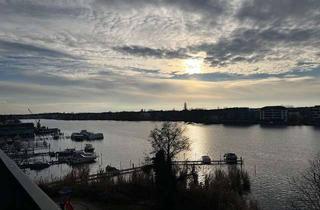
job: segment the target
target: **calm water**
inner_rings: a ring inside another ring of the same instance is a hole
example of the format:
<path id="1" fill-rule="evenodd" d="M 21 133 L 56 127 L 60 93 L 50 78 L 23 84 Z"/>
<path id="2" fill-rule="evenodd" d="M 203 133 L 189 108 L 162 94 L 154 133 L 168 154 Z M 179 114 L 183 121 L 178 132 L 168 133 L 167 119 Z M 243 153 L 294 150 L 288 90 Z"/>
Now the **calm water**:
<path id="1" fill-rule="evenodd" d="M 320 150 L 320 129 L 307 126 L 293 126 L 281 128 L 263 128 L 258 125 L 246 127 L 216 125 L 186 124 L 187 129 L 187 134 L 192 142 L 191 151 L 183 155 L 187 158 L 192 159 L 199 159 L 203 155 L 209 155 L 215 159 L 219 159 L 221 155 L 227 152 L 234 152 L 245 159 L 245 169 L 249 172 L 252 183 L 253 193 L 263 209 L 286 209 L 288 199 L 290 195 L 288 180 L 292 177 L 303 171 L 308 165 L 308 160 L 313 159 Z M 42 120 L 42 124 L 49 127 L 59 127 L 67 136 L 82 129 L 86 129 L 93 132 L 103 132 L 105 139 L 102 141 L 96 141 L 92 142 L 96 152 L 100 157 L 99 161 L 91 165 L 91 169 L 92 173 L 96 172 L 99 167 L 104 167 L 108 164 L 118 167 L 125 168 L 129 166 L 131 161 L 137 165 L 142 161 L 150 149 L 147 138 L 151 129 L 161 123 L 149 122 L 129 122 L 107 121 L 68 121 Z M 58 177 L 67 173 L 71 169 L 66 165 L 57 165 L 44 170 L 40 172 L 26 171 L 34 179 Z M 69 139 L 56 141 L 54 140 L 47 142 L 51 144 L 51 150 L 55 151 L 73 147 L 80 149 L 84 147 L 85 142 L 74 142 Z"/>

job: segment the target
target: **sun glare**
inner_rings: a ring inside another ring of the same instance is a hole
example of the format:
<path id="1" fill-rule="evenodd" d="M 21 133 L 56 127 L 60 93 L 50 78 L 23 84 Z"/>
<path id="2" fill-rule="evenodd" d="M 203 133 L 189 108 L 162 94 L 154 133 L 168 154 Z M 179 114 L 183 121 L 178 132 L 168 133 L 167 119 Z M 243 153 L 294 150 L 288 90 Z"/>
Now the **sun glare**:
<path id="1" fill-rule="evenodd" d="M 188 59 L 184 61 L 185 69 L 186 73 L 191 74 L 196 74 L 201 73 L 203 60 L 201 59 Z"/>

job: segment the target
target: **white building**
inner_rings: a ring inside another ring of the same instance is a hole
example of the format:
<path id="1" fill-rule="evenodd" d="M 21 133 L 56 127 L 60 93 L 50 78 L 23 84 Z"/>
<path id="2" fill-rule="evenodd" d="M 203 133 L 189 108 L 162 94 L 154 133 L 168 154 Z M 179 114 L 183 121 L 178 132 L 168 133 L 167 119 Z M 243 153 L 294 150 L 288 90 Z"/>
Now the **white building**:
<path id="1" fill-rule="evenodd" d="M 288 119 L 288 111 L 286 107 L 280 106 L 267 106 L 260 109 L 260 120 L 263 122 L 274 124 L 281 123 L 286 123 Z"/>

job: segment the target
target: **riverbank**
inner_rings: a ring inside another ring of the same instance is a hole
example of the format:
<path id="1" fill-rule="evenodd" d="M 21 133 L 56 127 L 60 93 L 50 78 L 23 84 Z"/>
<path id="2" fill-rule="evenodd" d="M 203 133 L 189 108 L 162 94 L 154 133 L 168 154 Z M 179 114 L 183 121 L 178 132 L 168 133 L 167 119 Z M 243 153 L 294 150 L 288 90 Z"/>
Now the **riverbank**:
<path id="1" fill-rule="evenodd" d="M 38 184 L 48 195 L 56 200 L 58 199 L 62 200 L 67 197 L 61 198 L 61 190 L 68 188 L 70 192 L 71 203 L 75 199 L 76 203 L 87 200 L 90 204 L 95 204 L 97 209 L 102 206 L 108 209 L 162 209 L 163 199 L 162 189 L 157 186 L 157 176 L 152 170 L 148 170 L 125 175 L 110 179 L 108 178 L 100 179 L 92 182 L 87 179 L 89 170 L 82 168 L 75 169 L 65 177 L 59 185 L 52 186 L 47 182 L 42 181 Z M 226 171 L 218 169 L 211 173 L 207 174 L 203 182 L 199 182 L 198 177 L 196 172 L 190 173 L 192 168 L 175 168 L 175 190 L 170 198 L 172 209 L 182 209 L 186 210 L 190 209 L 231 209 L 254 210 L 258 209 L 257 202 L 252 199 L 250 193 L 250 180 L 247 173 L 234 166 Z M 81 183 L 73 181 L 81 178 Z"/>
<path id="2" fill-rule="evenodd" d="M 0 115 L 0 120 L 17 119 L 44 119 L 67 120 L 104 120 L 127 121 L 180 121 L 193 123 L 214 124 L 239 125 L 250 125 L 259 124 L 269 126 L 304 125 L 311 125 L 320 126 L 320 106 L 308 107 L 297 107 L 267 106 L 269 107 L 255 108 L 241 107 L 217 109 L 195 109 L 187 110 L 187 109 L 179 111 L 175 110 L 151 110 L 112 112 L 90 113 L 50 113 L 28 114 L 4 115 Z"/>

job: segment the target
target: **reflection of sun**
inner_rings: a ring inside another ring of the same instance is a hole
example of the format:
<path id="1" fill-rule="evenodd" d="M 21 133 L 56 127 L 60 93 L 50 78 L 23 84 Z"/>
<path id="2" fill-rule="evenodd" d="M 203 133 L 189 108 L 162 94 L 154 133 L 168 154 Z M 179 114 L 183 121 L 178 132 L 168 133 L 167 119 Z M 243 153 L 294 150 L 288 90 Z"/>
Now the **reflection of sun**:
<path id="1" fill-rule="evenodd" d="M 196 74 L 201 73 L 202 66 L 203 60 L 201 59 L 186 59 L 184 62 L 185 67 L 185 71 L 189 74 Z"/>

